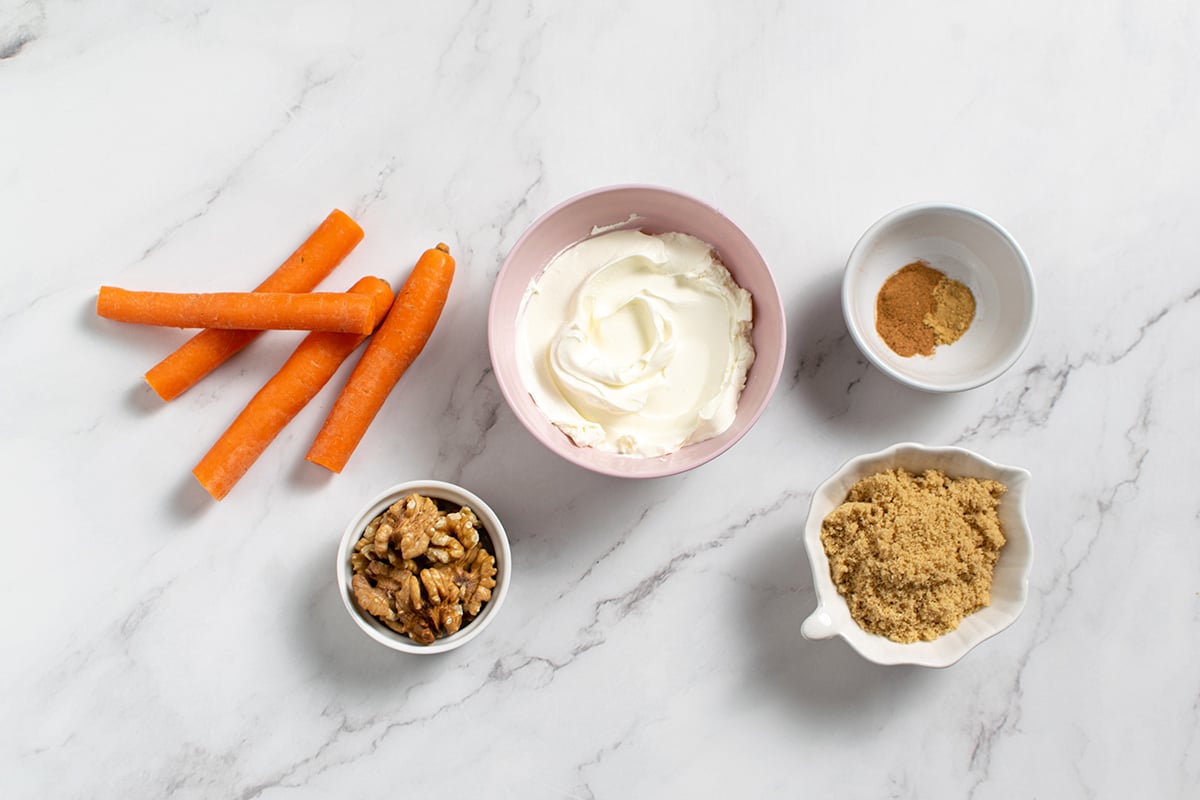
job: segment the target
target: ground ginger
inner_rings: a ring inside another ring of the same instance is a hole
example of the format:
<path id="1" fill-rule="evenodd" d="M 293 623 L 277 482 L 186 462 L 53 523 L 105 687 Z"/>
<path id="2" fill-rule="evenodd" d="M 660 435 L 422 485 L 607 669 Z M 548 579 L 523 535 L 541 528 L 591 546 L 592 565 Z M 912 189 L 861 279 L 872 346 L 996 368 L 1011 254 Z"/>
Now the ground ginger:
<path id="1" fill-rule="evenodd" d="M 952 478 L 935 469 L 916 476 L 900 468 L 866 477 L 852 487 L 844 503 L 827 515 L 822 524 L 821 539 L 829 561 L 832 580 L 848 604 L 852 617 L 863 629 L 899 642 L 931 641 L 956 628 L 964 617 L 989 604 L 993 570 L 1005 541 L 997 511 L 1007 487 L 998 481 L 972 478 Z"/>

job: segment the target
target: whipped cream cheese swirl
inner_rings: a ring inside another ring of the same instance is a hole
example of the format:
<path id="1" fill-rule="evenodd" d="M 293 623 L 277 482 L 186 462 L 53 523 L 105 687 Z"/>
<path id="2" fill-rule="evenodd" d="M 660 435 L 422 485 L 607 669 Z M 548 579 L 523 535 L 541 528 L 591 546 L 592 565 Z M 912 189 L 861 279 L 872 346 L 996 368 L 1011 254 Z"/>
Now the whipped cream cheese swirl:
<path id="1" fill-rule="evenodd" d="M 706 242 L 685 234 L 648 235 L 639 231 L 616 231 L 587 239 L 558 254 L 527 290 L 518 319 L 518 356 L 522 377 L 537 406 L 578 445 L 644 457 L 659 456 L 719 434 L 731 426 L 754 353 L 751 345 L 752 305 L 750 294 L 737 285 Z"/>

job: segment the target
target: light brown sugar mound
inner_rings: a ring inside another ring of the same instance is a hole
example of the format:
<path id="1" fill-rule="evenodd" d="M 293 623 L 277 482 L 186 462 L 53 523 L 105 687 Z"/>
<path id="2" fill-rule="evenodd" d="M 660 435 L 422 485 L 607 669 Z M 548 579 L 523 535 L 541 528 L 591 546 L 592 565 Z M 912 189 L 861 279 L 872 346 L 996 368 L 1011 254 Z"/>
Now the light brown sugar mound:
<path id="1" fill-rule="evenodd" d="M 862 479 L 852 487 L 845 502 L 824 518 L 821 536 L 834 584 L 847 601 L 852 617 L 864 630 L 904 643 L 932 640 L 956 628 L 964 617 L 989 604 L 994 567 L 1005 541 L 998 517 L 999 501 L 1008 488 L 998 481 L 969 478 L 951 478 L 937 470 L 929 470 L 918 476 L 897 468 Z"/>

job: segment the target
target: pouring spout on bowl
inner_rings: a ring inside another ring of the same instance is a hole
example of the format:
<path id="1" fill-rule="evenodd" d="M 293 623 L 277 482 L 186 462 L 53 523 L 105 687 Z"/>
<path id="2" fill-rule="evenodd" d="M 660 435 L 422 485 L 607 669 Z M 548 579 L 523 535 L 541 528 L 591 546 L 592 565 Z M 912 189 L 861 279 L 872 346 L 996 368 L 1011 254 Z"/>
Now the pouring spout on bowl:
<path id="1" fill-rule="evenodd" d="M 823 606 L 819 606 L 802 624 L 801 633 L 804 638 L 811 640 L 827 639 L 836 635 L 837 631 L 830 616 L 825 610 Z"/>

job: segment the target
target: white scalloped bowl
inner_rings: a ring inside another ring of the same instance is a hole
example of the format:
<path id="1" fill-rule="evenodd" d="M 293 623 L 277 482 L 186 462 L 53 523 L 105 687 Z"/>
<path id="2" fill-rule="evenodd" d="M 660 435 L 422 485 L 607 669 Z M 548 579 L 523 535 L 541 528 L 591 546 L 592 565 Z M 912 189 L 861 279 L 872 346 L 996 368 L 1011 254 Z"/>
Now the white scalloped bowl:
<path id="1" fill-rule="evenodd" d="M 511 554 L 508 539 L 503 526 L 492 508 L 476 495 L 457 485 L 435 480 L 417 480 L 398 484 L 382 492 L 355 515 L 343 533 L 337 556 L 337 583 L 344 606 L 361 631 L 377 642 L 394 650 L 421 655 L 440 653 L 455 649 L 478 637 L 499 612 L 507 593 L 511 574 Z M 358 606 L 351 588 L 352 574 L 350 555 L 369 522 L 395 502 L 414 492 L 471 508 L 487 534 L 496 563 L 496 585 L 491 598 L 481 609 L 478 615 L 454 634 L 439 638 L 429 645 L 418 644 L 407 636 L 393 631 Z"/>
<path id="2" fill-rule="evenodd" d="M 953 665 L 974 647 L 1010 626 L 1022 612 L 1028 597 L 1028 580 L 1033 560 L 1033 544 L 1024 506 L 1031 473 L 1021 468 L 1000 465 L 966 449 L 954 447 L 929 447 L 912 443 L 900 443 L 879 452 L 852 458 L 814 492 L 804 532 L 804 543 L 809 558 L 818 606 L 802 625 L 801 632 L 806 639 L 824 639 L 840 636 L 865 659 L 884 665 L 909 664 L 939 668 Z M 1009 487 L 997 510 L 1006 541 L 994 570 L 990 605 L 965 617 L 957 628 L 930 642 L 899 643 L 863 630 L 852 618 L 847 604 L 834 585 L 820 535 L 823 519 L 844 501 L 851 487 L 862 478 L 896 467 L 915 473 L 937 468 L 952 477 L 971 477 L 997 480 Z"/>

